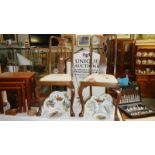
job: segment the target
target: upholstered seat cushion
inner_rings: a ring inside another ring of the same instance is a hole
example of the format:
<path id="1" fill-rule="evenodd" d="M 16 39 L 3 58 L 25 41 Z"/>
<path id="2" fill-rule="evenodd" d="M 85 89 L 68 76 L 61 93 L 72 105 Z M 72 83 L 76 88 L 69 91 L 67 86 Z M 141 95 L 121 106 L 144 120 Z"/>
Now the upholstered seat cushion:
<path id="1" fill-rule="evenodd" d="M 52 82 L 56 81 L 55 82 L 63 81 L 67 81 L 65 82 L 71 81 L 71 75 L 69 74 L 50 74 L 48 75 L 47 75 L 40 79 L 40 81 Z"/>
<path id="2" fill-rule="evenodd" d="M 115 76 L 107 74 L 92 74 L 88 76 L 84 79 L 81 81 L 88 81 L 97 82 L 112 83 L 118 83 L 117 78 L 116 80 Z"/>

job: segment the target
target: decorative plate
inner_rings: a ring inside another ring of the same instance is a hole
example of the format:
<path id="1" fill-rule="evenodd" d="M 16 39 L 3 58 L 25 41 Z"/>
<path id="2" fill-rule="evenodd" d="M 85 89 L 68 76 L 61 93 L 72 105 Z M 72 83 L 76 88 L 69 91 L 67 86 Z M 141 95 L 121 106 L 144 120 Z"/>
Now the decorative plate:
<path id="1" fill-rule="evenodd" d="M 151 57 L 153 57 L 154 53 L 155 52 L 149 52 L 148 56 Z"/>
<path id="2" fill-rule="evenodd" d="M 93 115 L 94 118 L 98 120 L 105 120 L 106 118 L 106 116 L 102 113 L 97 113 Z"/>
<path id="3" fill-rule="evenodd" d="M 137 52 L 137 57 L 141 57 L 142 53 L 141 52 Z"/>
<path id="4" fill-rule="evenodd" d="M 141 60 L 139 59 L 137 59 L 136 62 L 136 64 L 141 64 Z"/>
<path id="5" fill-rule="evenodd" d="M 147 52 L 143 52 L 142 55 L 142 57 L 147 57 L 148 55 L 148 53 Z"/>
<path id="6" fill-rule="evenodd" d="M 93 36 L 93 45 L 98 45 L 100 42 L 100 38 L 96 36 Z"/>
<path id="7" fill-rule="evenodd" d="M 146 60 L 142 60 L 142 64 L 146 64 L 148 62 Z"/>

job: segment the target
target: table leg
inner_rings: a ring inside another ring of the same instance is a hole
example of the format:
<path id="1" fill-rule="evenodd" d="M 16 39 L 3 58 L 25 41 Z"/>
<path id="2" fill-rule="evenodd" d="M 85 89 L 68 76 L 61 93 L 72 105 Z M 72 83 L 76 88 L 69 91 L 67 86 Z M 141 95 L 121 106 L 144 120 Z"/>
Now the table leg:
<path id="1" fill-rule="evenodd" d="M 29 79 L 26 79 L 25 81 L 26 87 L 26 91 L 27 105 L 28 109 L 30 109 L 30 103 L 31 97 L 30 96 L 30 92 Z"/>
<path id="2" fill-rule="evenodd" d="M 19 88 L 18 90 L 17 88 L 18 100 L 18 108 L 19 112 L 23 112 L 22 111 L 21 98 L 21 88 Z"/>
<path id="3" fill-rule="evenodd" d="M 32 93 L 33 89 L 32 91 L 33 87 L 33 78 L 29 79 L 29 86 L 28 84 L 29 88 L 29 97 L 32 98 Z"/>
<path id="4" fill-rule="evenodd" d="M 117 98 L 115 108 L 115 120 L 118 121 L 119 121 L 118 112 L 118 106 L 120 102 L 121 98 L 121 90 L 115 90 L 116 94 L 117 94 Z"/>
<path id="5" fill-rule="evenodd" d="M 35 93 L 36 83 L 35 76 L 33 77 L 31 83 L 32 81 L 32 87 L 34 88 L 32 88 L 34 95 L 35 98 Z"/>
<path id="6" fill-rule="evenodd" d="M 0 113 L 4 113 L 3 108 L 3 104 L 2 95 L 2 91 L 0 91 Z"/>
<path id="7" fill-rule="evenodd" d="M 73 108 L 74 98 L 75 94 L 75 90 L 73 84 L 73 82 L 70 87 L 71 93 L 71 101 L 70 112 L 70 116 L 74 117 L 75 115 Z"/>
<path id="8" fill-rule="evenodd" d="M 115 105 L 114 119 L 115 121 L 119 121 L 118 112 L 118 106 L 120 102 L 121 98 L 121 89 L 115 88 L 109 88 L 108 93 L 110 93 L 113 97 L 114 95 L 116 99 L 114 103 Z"/>
<path id="9" fill-rule="evenodd" d="M 81 117 L 85 116 L 84 115 L 84 105 L 83 94 L 82 96 L 83 88 L 84 88 L 81 84 L 78 91 L 78 92 L 80 100 L 81 106 L 81 111 L 79 115 Z"/>
<path id="10" fill-rule="evenodd" d="M 28 109 L 30 109 L 30 101 L 32 98 L 32 91 L 34 91 L 35 87 L 34 89 L 35 85 L 35 79 L 34 75 L 31 79 L 27 79 L 26 82 L 27 98 L 27 101 Z M 34 88 L 33 86 L 34 83 Z M 33 87 L 33 88 L 32 89 L 32 87 Z"/>
<path id="11" fill-rule="evenodd" d="M 25 95 L 25 90 L 23 85 L 22 87 L 22 102 L 23 112 L 26 112 L 26 107 L 25 98 L 26 100 Z"/>

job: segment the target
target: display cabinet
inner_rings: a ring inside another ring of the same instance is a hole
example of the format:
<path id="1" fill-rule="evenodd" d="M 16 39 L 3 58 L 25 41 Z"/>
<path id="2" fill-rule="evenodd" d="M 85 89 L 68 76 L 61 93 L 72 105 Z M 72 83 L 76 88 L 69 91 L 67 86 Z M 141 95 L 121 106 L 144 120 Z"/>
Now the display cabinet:
<path id="1" fill-rule="evenodd" d="M 48 63 L 47 59 L 48 57 L 48 48 L 28 48 L 16 46 L 9 47 L 5 46 L 0 46 L 0 62 L 2 70 L 2 72 L 7 71 L 15 72 L 16 71 L 35 71 L 35 72 L 40 74 L 45 73 L 47 73 L 47 69 Z"/>
<path id="2" fill-rule="evenodd" d="M 141 86 L 141 93 L 142 97 L 155 98 L 155 65 L 155 46 L 148 45 L 142 46 L 138 45 L 140 46 L 137 46 L 136 55 L 136 65 L 135 69 L 136 75 L 136 79 L 137 83 Z"/>
<path id="3" fill-rule="evenodd" d="M 114 54 L 115 43 L 114 40 L 111 41 L 110 50 L 108 54 L 108 73 L 112 74 L 114 69 L 114 66 L 116 65 L 116 77 L 125 77 L 127 75 L 132 78 L 136 77 L 135 76 L 135 41 L 133 40 L 128 40 L 121 39 L 117 40 L 117 63 L 115 64 L 114 63 L 115 52 Z"/>
<path id="4" fill-rule="evenodd" d="M 18 68 L 21 66 L 32 66 L 32 59 L 31 61 L 32 57 L 32 54 L 30 48 L 21 47 L 15 46 L 10 47 L 4 46 L 0 46 L 0 63 L 2 68 L 2 72 L 6 71 L 10 71 L 15 72 L 13 71 L 17 71 L 21 70 Z M 32 70 L 32 67 L 31 68 L 30 70 Z"/>

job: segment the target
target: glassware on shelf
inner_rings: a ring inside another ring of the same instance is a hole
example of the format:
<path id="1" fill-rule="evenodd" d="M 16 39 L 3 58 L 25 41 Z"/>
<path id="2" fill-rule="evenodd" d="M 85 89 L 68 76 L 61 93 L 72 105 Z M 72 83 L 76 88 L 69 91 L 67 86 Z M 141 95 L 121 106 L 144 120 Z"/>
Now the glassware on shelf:
<path id="1" fill-rule="evenodd" d="M 150 68 L 146 68 L 146 73 L 149 74 L 151 70 Z"/>
<path id="2" fill-rule="evenodd" d="M 137 59 L 136 62 L 136 64 L 140 65 L 141 64 L 141 60 L 139 59 Z"/>
<path id="3" fill-rule="evenodd" d="M 149 64 L 154 64 L 154 61 L 150 59 L 147 60 L 147 64 L 151 65 Z"/>
<path id="4" fill-rule="evenodd" d="M 154 53 L 155 52 L 149 52 L 148 55 L 149 57 L 153 57 Z"/>
<path id="5" fill-rule="evenodd" d="M 155 71 L 153 70 L 149 73 L 151 74 L 155 74 Z"/>
<path id="6" fill-rule="evenodd" d="M 147 52 L 143 52 L 142 55 L 142 57 L 147 57 L 148 55 L 148 53 Z"/>
<path id="7" fill-rule="evenodd" d="M 141 57 L 142 55 L 142 53 L 141 52 L 137 52 L 137 57 Z"/>
<path id="8" fill-rule="evenodd" d="M 145 60 L 146 59 L 142 60 L 142 64 L 144 64 L 144 65 L 148 62 Z"/>

